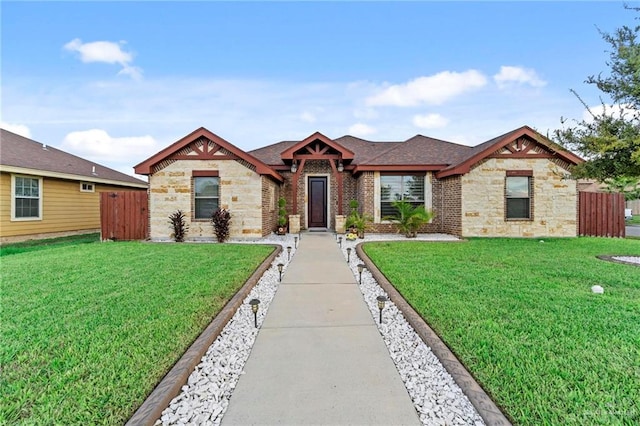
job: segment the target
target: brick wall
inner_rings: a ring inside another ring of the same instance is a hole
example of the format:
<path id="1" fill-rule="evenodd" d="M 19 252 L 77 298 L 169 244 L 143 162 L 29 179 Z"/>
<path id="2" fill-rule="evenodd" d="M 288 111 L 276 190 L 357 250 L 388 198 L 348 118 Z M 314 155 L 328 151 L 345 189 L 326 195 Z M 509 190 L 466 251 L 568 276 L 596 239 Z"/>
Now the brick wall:
<path id="1" fill-rule="evenodd" d="M 298 214 L 300 215 L 300 224 L 302 229 L 307 229 L 307 206 L 306 201 L 308 176 L 319 175 L 327 175 L 328 179 L 329 199 L 327 200 L 329 208 L 327 220 L 327 225 L 330 229 L 334 229 L 334 216 L 336 211 L 337 201 L 337 183 L 328 160 L 310 160 L 305 162 L 304 168 L 297 183 Z"/>
<path id="2" fill-rule="evenodd" d="M 262 194 L 262 235 L 265 236 L 270 234 L 277 228 L 278 208 L 278 200 L 280 197 L 280 186 L 276 184 L 273 180 L 265 176 L 261 176 Z"/>
<path id="3" fill-rule="evenodd" d="M 461 195 L 462 193 L 460 176 L 452 176 L 439 180 L 434 179 L 434 206 L 436 213 L 436 218 L 442 232 L 458 236 L 462 236 L 462 222 L 461 217 L 462 213 L 462 204 Z"/>

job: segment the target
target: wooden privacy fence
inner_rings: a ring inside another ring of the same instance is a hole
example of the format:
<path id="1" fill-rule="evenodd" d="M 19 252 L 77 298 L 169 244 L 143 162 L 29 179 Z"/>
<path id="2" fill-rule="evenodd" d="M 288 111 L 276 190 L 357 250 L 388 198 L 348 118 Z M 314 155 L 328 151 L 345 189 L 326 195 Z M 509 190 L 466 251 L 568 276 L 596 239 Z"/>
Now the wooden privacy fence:
<path id="1" fill-rule="evenodd" d="M 101 209 L 101 236 L 102 240 L 135 240 L 146 239 L 148 236 L 148 196 L 146 191 L 120 191 L 118 192 L 102 192 L 100 205 Z"/>
<path id="2" fill-rule="evenodd" d="M 625 238 L 625 221 L 624 217 L 625 201 L 624 194 L 617 193 L 579 192 L 579 235 L 584 236 L 617 237 Z"/>

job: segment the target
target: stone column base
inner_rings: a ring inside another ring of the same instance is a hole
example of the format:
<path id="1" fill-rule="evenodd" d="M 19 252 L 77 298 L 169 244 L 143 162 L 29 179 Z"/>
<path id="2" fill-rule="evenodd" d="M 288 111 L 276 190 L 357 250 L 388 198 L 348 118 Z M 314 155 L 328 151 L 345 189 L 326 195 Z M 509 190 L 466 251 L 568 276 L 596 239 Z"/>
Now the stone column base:
<path id="1" fill-rule="evenodd" d="M 300 232 L 300 215 L 289 215 L 289 233 L 296 233 L 296 234 Z"/>
<path id="2" fill-rule="evenodd" d="M 341 234 L 345 233 L 345 230 L 346 216 L 342 215 L 336 215 L 335 218 L 335 229 L 336 233 Z"/>

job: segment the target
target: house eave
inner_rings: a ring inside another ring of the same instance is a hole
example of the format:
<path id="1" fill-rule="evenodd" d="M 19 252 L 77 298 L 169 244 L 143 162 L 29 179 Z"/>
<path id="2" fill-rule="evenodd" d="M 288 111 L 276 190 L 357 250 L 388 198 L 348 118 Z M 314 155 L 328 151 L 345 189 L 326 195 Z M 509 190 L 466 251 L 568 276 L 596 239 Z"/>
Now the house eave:
<path id="1" fill-rule="evenodd" d="M 129 182 L 101 178 L 97 176 L 88 176 L 64 173 L 42 170 L 20 167 L 14 166 L 0 165 L 0 172 L 20 174 L 45 177 L 60 179 L 103 184 L 129 187 L 133 188 L 148 189 L 148 184 L 142 183 L 138 184 Z"/>
<path id="2" fill-rule="evenodd" d="M 234 145 L 203 127 L 201 127 L 170 145 L 156 154 L 133 167 L 136 173 L 142 175 L 148 175 L 152 174 L 152 167 L 165 159 L 175 152 L 191 143 L 199 137 L 204 136 L 215 143 L 221 146 L 239 158 L 251 164 L 256 167 L 256 173 L 267 176 L 281 183 L 284 183 L 284 178 L 272 168 L 267 165 L 255 157 L 240 149 Z"/>
<path id="3" fill-rule="evenodd" d="M 356 165 L 353 169 L 354 174 L 361 172 L 369 171 L 392 172 L 417 172 L 438 171 L 446 168 L 449 164 L 428 164 L 406 165 L 408 164 L 400 165 L 375 165 L 366 164 L 362 165 Z"/>

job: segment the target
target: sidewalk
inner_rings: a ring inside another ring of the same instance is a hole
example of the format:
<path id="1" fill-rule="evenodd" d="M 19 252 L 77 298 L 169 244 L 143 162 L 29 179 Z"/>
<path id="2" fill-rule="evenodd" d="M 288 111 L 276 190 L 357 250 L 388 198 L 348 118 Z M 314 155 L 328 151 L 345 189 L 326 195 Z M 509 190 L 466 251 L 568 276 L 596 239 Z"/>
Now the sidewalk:
<path id="1" fill-rule="evenodd" d="M 285 273 L 281 284 L 268 312 L 245 367 L 246 374 L 240 378 L 222 422 L 223 425 L 280 424 L 395 424 L 420 424 L 415 408 L 401 380 L 363 299 L 354 277 L 348 268 L 332 233 L 305 233 L 301 239 L 296 253 Z"/>

